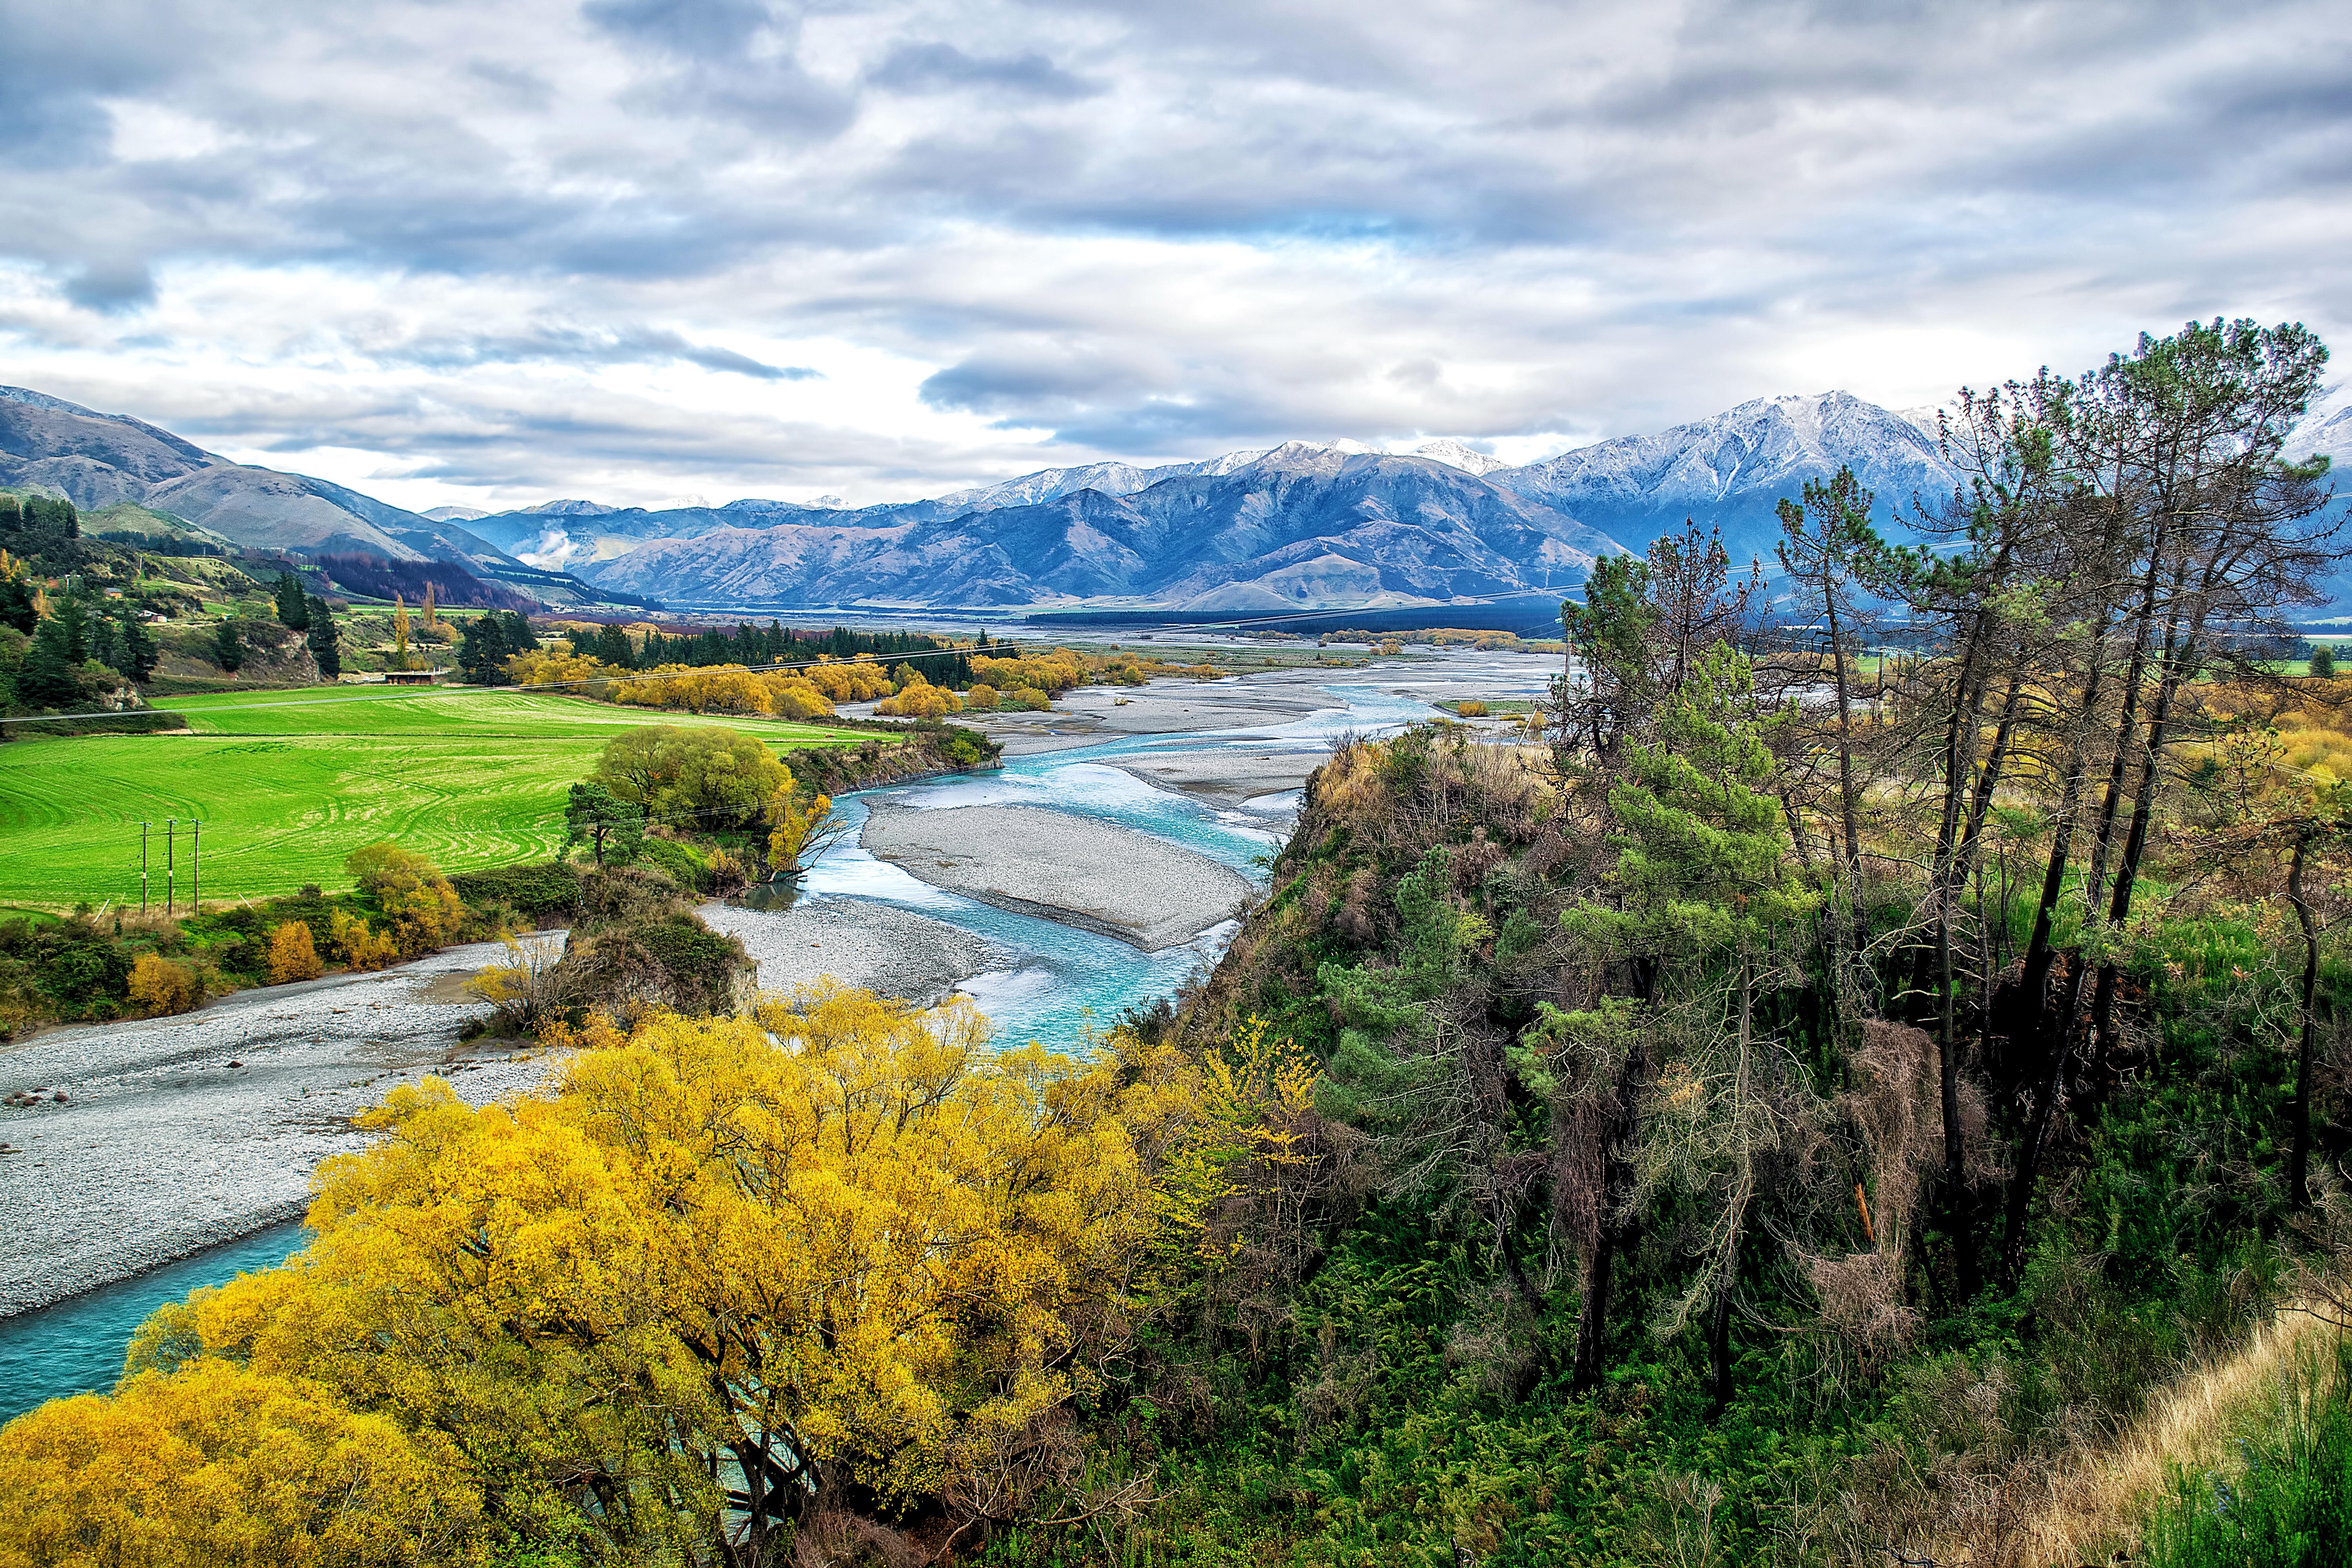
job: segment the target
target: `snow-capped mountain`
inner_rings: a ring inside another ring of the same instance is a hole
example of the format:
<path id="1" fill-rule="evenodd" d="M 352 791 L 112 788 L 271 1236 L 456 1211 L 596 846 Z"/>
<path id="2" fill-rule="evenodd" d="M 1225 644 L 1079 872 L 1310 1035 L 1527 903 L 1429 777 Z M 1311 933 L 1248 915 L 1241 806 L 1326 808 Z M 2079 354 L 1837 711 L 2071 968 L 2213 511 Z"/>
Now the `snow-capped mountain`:
<path id="1" fill-rule="evenodd" d="M 1595 556 L 1622 549 L 1618 542 L 1454 467 L 1432 459 L 1292 442 L 1244 460 L 1199 464 L 1122 495 L 1090 486 L 1052 494 L 1059 481 L 1038 479 L 1043 500 L 982 509 L 929 502 L 855 513 L 808 513 L 749 528 L 736 520 L 709 531 L 656 539 L 580 570 L 600 584 L 682 602 L 817 605 L 859 602 L 966 605 L 1128 600 L 1194 610 L 1260 612 L 1555 591 L 1579 582 Z"/>
<path id="2" fill-rule="evenodd" d="M 1617 437 L 1492 476 L 1494 483 L 1558 509 L 1629 542 L 1644 542 L 1688 520 L 1703 527 L 1719 527 L 1735 557 L 1771 559 L 1780 499 L 1798 497 L 1806 479 L 1830 476 L 1843 465 L 1877 494 L 1881 516 L 1898 531 L 1915 496 L 1931 505 L 1958 488 L 1962 477 L 1941 455 L 1932 436 L 1911 419 L 1842 392 L 1754 399 L 1718 415 L 1650 436 Z"/>

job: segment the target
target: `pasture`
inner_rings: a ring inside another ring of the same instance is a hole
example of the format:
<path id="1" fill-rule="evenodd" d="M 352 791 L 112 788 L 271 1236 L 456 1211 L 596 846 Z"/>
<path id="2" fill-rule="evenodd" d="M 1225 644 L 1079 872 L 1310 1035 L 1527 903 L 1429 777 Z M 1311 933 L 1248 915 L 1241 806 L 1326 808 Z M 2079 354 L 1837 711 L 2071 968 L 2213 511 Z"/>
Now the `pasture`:
<path id="1" fill-rule="evenodd" d="M 854 742 L 862 736 L 811 724 L 618 708 L 574 698 L 438 688 L 402 690 L 317 688 L 172 698 L 162 705 L 187 716 L 194 734 L 29 738 L 0 746 L 0 903 L 50 907 L 138 901 L 141 820 L 150 823 L 151 899 L 161 906 L 166 818 L 180 818 L 179 890 L 188 889 L 188 821 L 202 819 L 202 891 L 206 902 L 290 893 L 309 882 L 331 890 L 345 884 L 341 862 L 354 847 L 389 837 L 458 872 L 551 855 L 562 840 L 564 791 L 591 770 L 604 742 L 625 728 L 659 723 L 720 725 L 758 735 L 778 748 Z"/>

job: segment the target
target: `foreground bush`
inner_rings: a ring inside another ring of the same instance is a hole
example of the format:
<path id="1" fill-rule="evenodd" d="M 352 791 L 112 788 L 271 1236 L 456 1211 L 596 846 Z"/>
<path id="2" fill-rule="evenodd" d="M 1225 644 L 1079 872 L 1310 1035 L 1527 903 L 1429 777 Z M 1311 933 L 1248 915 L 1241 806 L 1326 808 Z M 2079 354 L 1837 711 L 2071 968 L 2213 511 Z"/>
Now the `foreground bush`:
<path id="1" fill-rule="evenodd" d="M 203 998 L 203 984 L 193 966 L 150 952 L 138 958 L 132 965 L 128 984 L 129 998 L 144 1015 L 151 1016 L 179 1014 L 192 1010 Z"/>
<path id="2" fill-rule="evenodd" d="M 969 1515 L 1004 1519 L 1079 1468 L 1063 1405 L 1098 1385 L 1178 1209 L 1154 1163 L 1192 1100 L 1181 1058 L 1127 1041 L 1093 1062 L 987 1047 L 987 1026 L 967 1001 L 923 1013 L 863 993 L 824 987 L 725 1021 L 654 1017 L 626 1036 L 593 1023 L 555 1090 L 514 1105 L 472 1109 L 438 1080 L 400 1089 L 364 1121 L 382 1141 L 321 1167 L 305 1253 L 158 1312 L 135 1339 L 119 1394 L 55 1403 L 0 1431 L 0 1562 L 457 1563 L 557 1543 L 595 1561 L 771 1561 L 800 1519 L 943 1502 Z"/>

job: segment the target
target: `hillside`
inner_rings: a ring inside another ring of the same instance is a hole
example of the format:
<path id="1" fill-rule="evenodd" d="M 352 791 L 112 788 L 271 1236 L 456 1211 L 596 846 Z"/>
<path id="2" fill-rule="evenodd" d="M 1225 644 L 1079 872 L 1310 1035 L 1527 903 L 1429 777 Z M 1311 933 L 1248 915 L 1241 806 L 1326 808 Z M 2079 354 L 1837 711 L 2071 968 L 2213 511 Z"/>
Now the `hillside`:
<path id="1" fill-rule="evenodd" d="M 427 519 L 326 480 L 230 462 L 166 431 L 128 416 L 104 414 L 38 392 L 0 386 L 0 486 L 58 493 L 87 512 L 131 505 L 193 525 L 201 537 L 239 547 L 310 556 L 360 556 L 401 563 L 442 562 L 475 576 L 503 581 L 545 604 L 593 603 L 598 596 L 583 584 L 530 566 L 453 521 Z M 175 532 L 167 525 L 137 529 L 152 535 Z"/>

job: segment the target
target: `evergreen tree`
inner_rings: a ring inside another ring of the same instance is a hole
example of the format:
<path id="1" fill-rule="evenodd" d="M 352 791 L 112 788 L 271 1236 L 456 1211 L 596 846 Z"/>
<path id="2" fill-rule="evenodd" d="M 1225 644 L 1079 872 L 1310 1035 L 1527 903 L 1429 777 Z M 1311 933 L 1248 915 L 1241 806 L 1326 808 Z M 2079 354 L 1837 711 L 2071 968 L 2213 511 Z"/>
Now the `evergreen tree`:
<path id="1" fill-rule="evenodd" d="M 462 678 L 470 684 L 495 685 L 502 679 L 504 660 L 509 656 L 500 616 L 488 612 L 469 621 L 463 634 L 458 658 Z"/>
<path id="2" fill-rule="evenodd" d="M 41 621 L 26 651 L 16 682 L 18 700 L 30 709 L 57 709 L 70 706 L 79 696 L 76 670 L 79 661 L 69 658 L 66 630 L 58 619 Z"/>
<path id="3" fill-rule="evenodd" d="M 508 611 L 499 616 L 504 646 L 509 655 L 537 650 L 542 646 L 530 627 L 527 617 L 519 612 Z"/>
<path id="4" fill-rule="evenodd" d="M 308 646 L 322 678 L 331 680 L 338 679 L 341 673 L 339 638 L 330 607 L 322 598 L 310 596 L 304 608 Z"/>
<path id="5" fill-rule="evenodd" d="M 225 618 L 216 630 L 214 645 L 214 659 L 225 672 L 233 674 L 241 668 L 244 658 L 244 647 L 237 622 L 233 618 Z"/>
<path id="6" fill-rule="evenodd" d="M 309 602 L 296 575 L 289 572 L 281 572 L 278 577 L 275 592 L 277 619 L 289 630 L 303 631 L 309 628 Z"/>
<path id="7" fill-rule="evenodd" d="M 39 619 L 31 587 L 21 578 L 12 577 L 0 582 L 0 623 L 28 636 L 32 634 Z"/>
<path id="8" fill-rule="evenodd" d="M 121 643 L 125 662 L 117 667 L 133 680 L 143 684 L 152 679 L 160 657 L 160 650 L 152 636 L 136 613 L 125 616 L 122 625 Z"/>
<path id="9" fill-rule="evenodd" d="M 91 658 L 90 631 L 90 617 L 79 595 L 69 594 L 62 597 L 56 618 L 62 630 L 65 655 L 71 665 L 79 666 Z"/>
<path id="10" fill-rule="evenodd" d="M 89 633 L 89 658 L 119 673 L 124 672 L 127 662 L 120 626 L 110 619 L 99 617 L 93 621 Z"/>
<path id="11" fill-rule="evenodd" d="M 0 531 L 16 531 L 24 525 L 20 503 L 17 498 L 11 494 L 0 493 Z"/>
<path id="12" fill-rule="evenodd" d="M 2308 665 L 2308 673 L 2313 679 L 2333 679 L 2336 674 L 2336 662 L 2331 645 L 2325 643 L 2314 644 Z"/>

